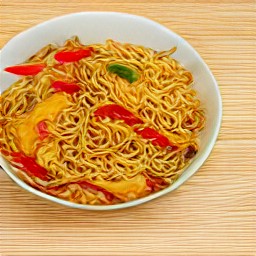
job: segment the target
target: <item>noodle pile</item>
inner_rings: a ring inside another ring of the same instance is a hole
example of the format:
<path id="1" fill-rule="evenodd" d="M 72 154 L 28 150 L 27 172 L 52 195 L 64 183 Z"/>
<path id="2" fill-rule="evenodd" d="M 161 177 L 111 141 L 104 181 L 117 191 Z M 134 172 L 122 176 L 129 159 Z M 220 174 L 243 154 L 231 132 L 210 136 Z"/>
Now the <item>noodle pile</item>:
<path id="1" fill-rule="evenodd" d="M 34 76 L 25 76 L 15 83 L 1 95 L 1 132 L 0 147 L 6 159 L 12 162 L 12 158 L 8 152 L 22 152 L 36 159 L 37 163 L 48 171 L 49 181 L 44 181 L 21 170 L 16 169 L 19 176 L 31 185 L 40 190 L 55 196 L 78 203 L 89 204 L 111 204 L 129 201 L 149 194 L 167 187 L 176 180 L 198 150 L 198 138 L 199 132 L 204 126 L 204 113 L 195 92 L 192 88 L 193 78 L 190 72 L 170 56 L 176 49 L 162 52 L 157 52 L 151 49 L 126 43 L 122 44 L 108 39 L 105 44 L 96 44 L 85 47 L 92 47 L 93 55 L 76 62 L 62 64 L 53 59 L 57 51 L 70 51 L 84 47 L 77 37 L 66 41 L 63 47 L 52 45 L 46 46 L 29 59 L 26 63 L 44 63 L 48 66 L 41 72 Z M 65 106 L 54 119 L 44 119 L 50 134 L 42 140 L 36 140 L 30 152 L 25 151 L 20 139 L 17 135 L 19 127 L 26 124 L 29 115 L 41 104 L 51 97 L 58 94 L 62 95 L 65 100 Z M 137 124 L 133 127 L 129 126 L 122 120 L 107 118 L 103 119 L 95 117 L 94 112 L 101 107 L 108 104 L 118 104 L 134 114 L 142 120 L 144 124 Z M 178 148 L 174 150 L 153 145 L 150 140 L 144 139 L 133 130 L 137 127 L 141 128 L 150 127 L 168 138 Z M 117 63 L 127 66 L 140 74 L 139 79 L 132 83 L 115 74 L 108 72 L 107 68 L 110 63 Z M 57 80 L 62 80 L 70 83 L 75 82 L 80 86 L 81 90 L 73 94 L 67 94 L 63 92 L 56 93 L 50 85 Z M 156 183 L 155 189 L 150 189 L 150 183 Z M 87 181 L 84 186 L 79 185 L 79 181 Z M 97 189 L 89 184 L 104 188 L 104 190 Z M 192 148 L 192 157 L 187 157 L 189 152 Z M 108 194 L 113 194 L 112 199 Z"/>

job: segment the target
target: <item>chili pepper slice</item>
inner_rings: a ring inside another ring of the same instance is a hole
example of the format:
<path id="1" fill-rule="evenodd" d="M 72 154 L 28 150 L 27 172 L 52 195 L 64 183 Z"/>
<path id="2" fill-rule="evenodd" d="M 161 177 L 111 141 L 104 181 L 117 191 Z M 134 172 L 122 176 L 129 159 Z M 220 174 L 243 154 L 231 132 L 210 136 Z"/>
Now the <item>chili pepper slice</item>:
<path id="1" fill-rule="evenodd" d="M 36 128 L 37 126 L 38 135 L 39 133 L 39 138 L 40 140 L 44 140 L 45 138 L 49 136 L 49 133 L 47 125 L 45 121 L 41 121 L 37 124 Z"/>
<path id="2" fill-rule="evenodd" d="M 93 49 L 89 48 L 87 49 L 81 49 L 74 51 L 61 51 L 55 54 L 54 57 L 58 62 L 62 63 L 69 62 L 73 62 L 81 60 L 83 58 L 91 56 L 92 50 Z"/>
<path id="3" fill-rule="evenodd" d="M 56 92 L 65 92 L 69 94 L 72 94 L 79 91 L 81 89 L 77 84 L 73 83 L 68 83 L 61 81 L 55 81 L 54 83 L 53 81 L 52 88 L 54 88 Z"/>
<path id="4" fill-rule="evenodd" d="M 178 148 L 172 144 L 168 139 L 166 136 L 162 135 L 154 129 L 148 127 L 141 130 L 137 128 L 136 130 L 135 128 L 135 132 L 143 137 L 143 138 L 151 140 L 152 144 L 156 146 L 159 146 L 165 148 L 169 147 L 169 149 L 174 150 L 175 150 Z"/>
<path id="5" fill-rule="evenodd" d="M 111 105 L 106 105 L 97 109 L 94 113 L 95 116 L 98 116 L 104 118 L 108 117 L 112 119 L 118 119 L 122 120 L 127 124 L 131 126 L 134 126 L 132 125 L 143 123 L 143 121 L 135 116 L 135 115 L 121 106 L 120 106 L 116 104 L 109 104 Z"/>
<path id="6" fill-rule="evenodd" d="M 36 158 L 26 156 L 26 155 L 20 152 L 12 152 L 11 155 L 13 157 L 12 161 L 16 163 L 18 163 L 22 165 L 21 167 L 19 166 L 15 166 L 18 168 L 26 172 L 28 175 L 40 178 L 41 180 L 48 181 L 49 179 L 47 176 L 48 171 L 37 163 L 35 159 Z"/>
<path id="7" fill-rule="evenodd" d="M 107 68 L 107 69 L 110 73 L 114 73 L 118 75 L 120 77 L 125 79 L 131 83 L 132 83 L 138 80 L 139 78 L 139 74 L 134 70 L 124 65 L 113 63 L 115 64 L 109 64 Z"/>
<path id="8" fill-rule="evenodd" d="M 46 66 L 45 64 L 28 64 L 24 65 L 11 66 L 4 69 L 7 72 L 18 75 L 22 75 L 26 76 L 31 75 L 35 75 L 42 71 Z"/>

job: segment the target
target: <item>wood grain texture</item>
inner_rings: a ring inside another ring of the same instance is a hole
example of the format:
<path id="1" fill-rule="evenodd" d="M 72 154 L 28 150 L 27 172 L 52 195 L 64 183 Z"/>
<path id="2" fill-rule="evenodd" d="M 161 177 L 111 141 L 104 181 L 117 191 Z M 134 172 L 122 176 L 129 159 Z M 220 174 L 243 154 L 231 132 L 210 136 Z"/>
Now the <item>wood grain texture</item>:
<path id="1" fill-rule="evenodd" d="M 255 55 L 256 43 L 256 1 L 203 0 L 191 1 L 165 0 L 140 1 L 134 0 L 121 1 L 107 0 L 82 1 L 76 0 L 46 0 L 42 1 L 20 0 L 1 0 L 0 19 L 0 48 L 17 33 L 34 25 L 53 17 L 73 12 L 86 11 L 113 11 L 126 12 L 145 16 L 161 23 L 179 34 L 191 43 L 209 65 L 219 84 L 223 100 L 223 123 L 217 143 L 210 157 L 197 174 L 178 190 L 154 201 L 137 207 L 119 211 L 103 212 L 93 212 L 70 209 L 55 205 L 29 194 L 18 187 L 0 169 L 0 256 L 50 256 L 55 255 L 68 256 L 95 255 L 122 256 L 153 256 L 157 255 L 194 256 L 256 256 L 256 250 L 256 137 L 255 133 L 256 127 L 255 117 L 256 111 L 256 59 Z"/>

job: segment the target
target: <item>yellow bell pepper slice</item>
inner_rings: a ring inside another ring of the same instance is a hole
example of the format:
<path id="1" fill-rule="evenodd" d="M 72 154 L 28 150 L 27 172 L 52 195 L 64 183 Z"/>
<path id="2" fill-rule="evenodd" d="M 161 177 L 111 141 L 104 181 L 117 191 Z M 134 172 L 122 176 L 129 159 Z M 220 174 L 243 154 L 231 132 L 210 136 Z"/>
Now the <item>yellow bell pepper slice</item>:
<path id="1" fill-rule="evenodd" d="M 112 193 L 117 197 L 121 198 L 125 200 L 129 200 L 137 198 L 142 196 L 146 194 L 147 193 L 146 189 L 147 189 L 146 179 L 143 175 L 139 174 L 132 178 L 133 179 L 119 181 L 117 182 L 111 181 L 107 181 L 101 180 L 103 181 L 93 181 L 93 184 L 103 188 Z"/>

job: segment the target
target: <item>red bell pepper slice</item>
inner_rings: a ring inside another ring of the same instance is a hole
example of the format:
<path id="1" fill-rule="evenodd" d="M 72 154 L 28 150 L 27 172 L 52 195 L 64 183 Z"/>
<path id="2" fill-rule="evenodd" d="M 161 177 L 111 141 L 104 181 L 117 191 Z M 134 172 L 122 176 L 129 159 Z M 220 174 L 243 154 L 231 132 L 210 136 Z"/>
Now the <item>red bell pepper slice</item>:
<path id="1" fill-rule="evenodd" d="M 94 115 L 97 116 L 104 118 L 108 117 L 112 119 L 117 119 L 122 120 L 127 124 L 131 126 L 134 126 L 132 125 L 143 123 L 143 121 L 135 116 L 134 114 L 122 107 L 116 104 L 109 104 L 111 105 L 106 105 L 102 107 L 101 107 L 94 112 Z"/>
<path id="2" fill-rule="evenodd" d="M 39 139 L 42 140 L 43 140 L 47 137 L 48 137 L 50 133 L 49 133 L 47 125 L 45 121 L 42 121 L 38 123 L 37 126 L 37 130 L 39 135 Z"/>
<path id="3" fill-rule="evenodd" d="M 48 181 L 49 179 L 47 176 L 48 171 L 43 167 L 36 163 L 36 159 L 32 157 L 26 156 L 25 154 L 18 152 L 12 152 L 11 155 L 13 158 L 12 160 L 13 162 L 21 164 L 23 166 L 13 165 L 16 167 L 26 172 L 28 175 L 40 178 L 41 180 Z"/>
<path id="4" fill-rule="evenodd" d="M 72 94 L 79 91 L 81 89 L 77 84 L 73 83 L 68 83 L 61 81 L 55 81 L 54 83 L 53 81 L 52 88 L 54 88 L 56 92 L 65 92 L 69 94 Z"/>
<path id="5" fill-rule="evenodd" d="M 54 57 L 58 62 L 62 63 L 69 62 L 73 62 L 81 60 L 83 58 L 91 56 L 92 50 L 93 49 L 89 48 L 87 49 L 81 49 L 74 51 L 61 51 L 55 54 Z"/>
<path id="6" fill-rule="evenodd" d="M 4 69 L 7 72 L 18 75 L 22 75 L 26 76 L 31 75 L 35 75 L 42 71 L 46 66 L 45 64 L 25 64 L 23 65 L 11 66 Z"/>
<path id="7" fill-rule="evenodd" d="M 151 141 L 153 145 L 163 147 L 163 148 L 170 147 L 170 150 L 175 150 L 178 148 L 172 144 L 168 139 L 166 136 L 162 135 L 154 129 L 148 127 L 141 130 L 137 129 L 135 129 L 135 132 L 143 137 L 143 138 L 151 140 Z"/>

